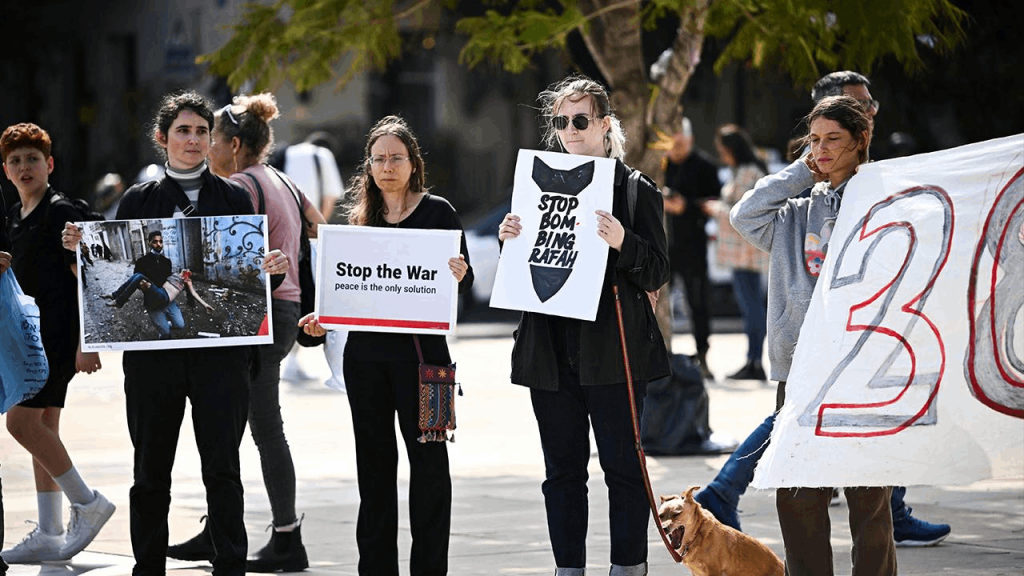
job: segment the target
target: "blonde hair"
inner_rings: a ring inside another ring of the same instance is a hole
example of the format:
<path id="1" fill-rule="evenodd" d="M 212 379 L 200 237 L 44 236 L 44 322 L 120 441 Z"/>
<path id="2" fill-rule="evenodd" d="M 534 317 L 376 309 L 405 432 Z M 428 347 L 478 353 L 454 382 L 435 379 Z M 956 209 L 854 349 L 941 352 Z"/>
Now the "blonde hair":
<path id="1" fill-rule="evenodd" d="M 550 86 L 538 95 L 538 100 L 541 106 L 541 116 L 543 123 L 542 141 L 548 147 L 553 149 L 560 144 L 557 133 L 551 125 L 551 119 L 557 109 L 566 98 L 575 103 L 587 96 L 591 96 L 592 114 L 598 118 L 609 117 L 610 127 L 604 136 L 605 151 L 608 157 L 620 160 L 624 159 L 626 138 L 619 119 L 612 112 L 608 93 L 602 85 L 592 79 L 579 75 L 572 75 Z"/>
<path id="2" fill-rule="evenodd" d="M 271 153 L 273 144 L 273 131 L 269 123 L 280 116 L 274 95 L 268 92 L 254 95 L 242 95 L 234 97 L 230 108 L 219 110 L 215 117 L 215 132 L 219 132 L 229 139 L 238 137 L 246 154 L 256 161 L 262 161 Z"/>

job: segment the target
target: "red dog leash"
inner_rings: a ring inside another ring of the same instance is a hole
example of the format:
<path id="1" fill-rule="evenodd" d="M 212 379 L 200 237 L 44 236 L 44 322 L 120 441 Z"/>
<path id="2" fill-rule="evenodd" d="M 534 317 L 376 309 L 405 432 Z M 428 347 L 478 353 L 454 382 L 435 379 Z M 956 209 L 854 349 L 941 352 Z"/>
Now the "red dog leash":
<path id="1" fill-rule="evenodd" d="M 635 446 L 643 476 L 651 512 L 663 541 L 674 561 L 678 563 L 682 561 L 682 557 L 673 547 L 668 535 L 662 527 L 658 513 L 658 506 L 655 500 L 646 464 L 646 460 L 641 441 L 638 415 L 636 409 L 635 395 L 624 327 L 623 314 L 617 284 L 613 282 L 613 292 L 615 301 L 620 340 L 625 368 L 635 442 Z"/>

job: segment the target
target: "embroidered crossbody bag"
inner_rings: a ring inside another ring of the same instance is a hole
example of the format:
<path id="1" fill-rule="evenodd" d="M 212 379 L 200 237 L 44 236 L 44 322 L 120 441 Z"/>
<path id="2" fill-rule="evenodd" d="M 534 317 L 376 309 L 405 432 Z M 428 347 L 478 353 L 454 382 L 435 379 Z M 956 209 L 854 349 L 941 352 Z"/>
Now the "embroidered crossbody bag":
<path id="1" fill-rule="evenodd" d="M 418 440 L 422 443 L 433 441 L 441 442 L 448 441 L 454 442 L 454 434 L 449 435 L 449 431 L 454 431 L 456 427 L 455 410 L 455 400 L 456 390 L 461 395 L 461 387 L 455 382 L 455 363 L 445 366 L 425 364 L 418 336 L 413 336 L 419 362 L 418 368 L 419 384 L 419 427 L 422 433 Z"/>

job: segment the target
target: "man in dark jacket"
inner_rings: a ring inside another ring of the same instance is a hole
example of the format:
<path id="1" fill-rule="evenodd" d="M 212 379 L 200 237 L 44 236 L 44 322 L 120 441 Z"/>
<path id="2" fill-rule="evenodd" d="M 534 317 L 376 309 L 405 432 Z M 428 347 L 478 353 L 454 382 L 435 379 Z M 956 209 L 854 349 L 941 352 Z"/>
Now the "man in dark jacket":
<path id="1" fill-rule="evenodd" d="M 691 315 L 692 329 L 696 343 L 697 361 L 702 374 L 705 378 L 714 379 L 707 366 L 706 356 L 709 348 L 710 324 L 710 282 L 708 274 L 707 247 L 708 238 L 705 229 L 708 219 L 703 207 L 705 200 L 719 198 L 721 186 L 715 165 L 704 152 L 694 148 L 691 124 L 687 118 L 683 118 L 680 132 L 675 135 L 673 147 L 666 156 L 665 181 L 667 192 L 665 199 L 665 212 L 671 215 L 672 241 L 669 254 L 673 276 L 678 275 L 682 278 Z"/>

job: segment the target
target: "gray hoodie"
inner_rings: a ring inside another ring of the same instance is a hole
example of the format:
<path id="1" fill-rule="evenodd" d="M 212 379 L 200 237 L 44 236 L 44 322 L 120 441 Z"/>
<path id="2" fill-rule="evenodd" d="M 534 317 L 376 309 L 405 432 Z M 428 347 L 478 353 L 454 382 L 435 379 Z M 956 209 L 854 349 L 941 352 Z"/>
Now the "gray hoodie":
<path id="1" fill-rule="evenodd" d="M 761 179 L 730 211 L 730 223 L 747 240 L 760 249 L 770 253 L 768 297 L 768 348 L 772 380 L 785 381 L 788 377 L 799 332 L 809 306 L 813 290 L 823 265 L 839 209 L 840 194 L 825 182 L 815 184 L 811 172 L 801 159 L 779 172 Z M 796 198 L 811 187 L 810 197 Z"/>

